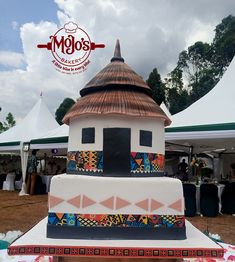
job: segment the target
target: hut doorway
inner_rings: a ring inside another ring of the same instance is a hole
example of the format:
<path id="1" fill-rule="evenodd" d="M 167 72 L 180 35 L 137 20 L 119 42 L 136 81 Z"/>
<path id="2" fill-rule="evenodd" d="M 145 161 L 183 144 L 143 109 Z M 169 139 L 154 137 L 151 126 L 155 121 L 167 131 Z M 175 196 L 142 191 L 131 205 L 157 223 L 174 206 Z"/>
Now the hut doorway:
<path id="1" fill-rule="evenodd" d="M 130 176 L 130 146 L 131 132 L 130 128 L 104 128 L 103 131 L 103 168 L 105 175 L 116 176 Z"/>

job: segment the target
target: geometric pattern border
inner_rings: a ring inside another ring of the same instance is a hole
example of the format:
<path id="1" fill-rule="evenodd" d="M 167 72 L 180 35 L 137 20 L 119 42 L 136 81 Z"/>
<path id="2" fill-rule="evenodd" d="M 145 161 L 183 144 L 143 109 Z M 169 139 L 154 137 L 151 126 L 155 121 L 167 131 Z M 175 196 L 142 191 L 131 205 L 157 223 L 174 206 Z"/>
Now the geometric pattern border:
<path id="1" fill-rule="evenodd" d="M 183 228 L 185 225 L 185 216 L 169 215 L 143 215 L 111 214 L 86 214 L 54 213 L 48 213 L 48 223 L 49 225 L 74 227 L 116 227 L 147 228 L 153 228 L 157 231 L 160 228 Z"/>
<path id="2" fill-rule="evenodd" d="M 67 155 L 67 172 L 72 173 L 81 171 L 86 172 L 103 172 L 103 151 L 70 151 Z M 154 153 L 134 152 L 130 152 L 130 173 L 148 173 L 163 172 L 165 164 L 165 158 L 163 154 Z"/>
<path id="3" fill-rule="evenodd" d="M 103 172 L 103 152 L 101 151 L 71 151 L 67 153 L 67 172 L 86 171 L 99 172 Z"/>
<path id="4" fill-rule="evenodd" d="M 222 248 L 214 249 L 210 249 L 202 248 L 198 249 L 190 248 L 143 248 L 121 247 L 110 247 L 88 246 L 82 246 L 78 247 L 72 246 L 57 246 L 35 245 L 28 246 L 13 246 L 8 248 L 8 255 L 35 255 L 58 256 L 97 257 L 102 257 L 131 258 L 214 258 L 222 258 L 224 254 L 224 250 Z"/>
<path id="5" fill-rule="evenodd" d="M 109 196 L 106 198 L 101 202 L 97 201 L 94 199 L 92 199 L 86 195 L 79 194 L 79 192 L 78 191 L 78 195 L 68 200 L 59 198 L 51 194 L 50 193 L 48 202 L 50 208 L 54 207 L 64 201 L 69 203 L 74 206 L 78 208 L 80 207 L 84 208 L 97 204 L 104 206 L 109 209 L 112 210 L 117 210 L 130 205 L 134 205 L 146 211 L 151 212 L 160 208 L 165 207 L 173 209 L 179 212 L 183 211 L 182 210 L 183 199 L 178 199 L 172 203 L 168 204 L 166 204 L 156 201 L 156 199 L 149 198 L 145 198 L 140 200 L 136 203 L 136 202 L 131 203 L 131 201 L 122 198 L 117 196 Z"/>
<path id="6" fill-rule="evenodd" d="M 163 154 L 151 153 L 135 152 L 131 152 L 131 172 L 136 173 L 141 173 L 146 172 L 150 173 L 155 172 L 164 172 L 165 158 Z"/>

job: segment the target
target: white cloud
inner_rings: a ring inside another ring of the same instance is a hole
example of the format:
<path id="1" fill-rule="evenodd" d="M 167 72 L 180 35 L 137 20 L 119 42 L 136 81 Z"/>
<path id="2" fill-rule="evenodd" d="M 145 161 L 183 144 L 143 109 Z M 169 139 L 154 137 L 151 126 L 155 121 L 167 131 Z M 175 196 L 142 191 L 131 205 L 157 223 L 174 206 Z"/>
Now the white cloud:
<path id="1" fill-rule="evenodd" d="M 24 56 L 23 54 L 9 51 L 0 51 L 0 64 L 4 66 L 8 66 L 17 68 L 23 65 L 24 61 Z"/>
<path id="2" fill-rule="evenodd" d="M 19 25 L 18 26 L 18 22 L 16 21 L 12 21 L 11 25 L 13 29 L 13 30 L 17 30 Z"/>
<path id="3" fill-rule="evenodd" d="M 25 62 L 26 68 L 21 70 L 17 69 L 0 73 L 0 105 L 3 110 L 0 115 L 4 115 L 4 111 L 11 112 L 18 118 L 23 117 L 32 107 L 39 97 L 41 90 L 48 106 L 53 113 L 65 97 L 79 98 L 79 91 L 86 83 L 92 77 L 106 65 L 111 60 L 116 39 L 120 39 L 122 55 L 127 63 L 139 74 L 146 79 L 153 68 L 157 67 L 163 76 L 173 68 L 178 58 L 178 54 L 190 44 L 197 40 L 208 41 L 213 38 L 213 30 L 223 17 L 235 12 L 235 2 L 231 0 L 224 1 L 216 0 L 201 0 L 194 2 L 186 0 L 151 0 L 147 1 L 137 0 L 79 0 L 55 0 L 58 6 L 57 16 L 59 20 L 58 26 L 51 22 L 43 21 L 37 24 L 33 23 L 26 23 L 20 27 L 23 50 L 23 54 L 11 52 L 5 53 L 0 51 L 0 63 L 4 65 L 10 65 L 17 68 Z M 68 21 L 73 21 L 86 30 L 94 43 L 105 43 L 106 48 L 93 51 L 90 57 L 91 63 L 85 72 L 75 75 L 67 75 L 57 72 L 51 62 L 52 58 L 49 50 L 37 48 L 37 44 L 49 42 L 49 36 L 55 32 Z"/>

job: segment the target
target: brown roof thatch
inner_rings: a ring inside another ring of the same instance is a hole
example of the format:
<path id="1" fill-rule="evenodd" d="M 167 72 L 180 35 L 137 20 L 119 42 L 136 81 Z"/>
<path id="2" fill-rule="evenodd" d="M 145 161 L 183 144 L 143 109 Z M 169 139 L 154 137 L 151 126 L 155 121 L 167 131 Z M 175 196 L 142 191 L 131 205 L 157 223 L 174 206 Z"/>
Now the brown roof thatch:
<path id="1" fill-rule="evenodd" d="M 93 114 L 100 115 L 121 115 L 139 117 L 143 117 L 160 118 L 164 119 L 165 125 L 169 125 L 171 122 L 162 110 L 152 98 L 150 88 L 141 77 L 136 74 L 128 65 L 124 63 L 124 60 L 121 56 L 119 41 L 117 41 L 114 56 L 111 60 L 111 62 L 92 79 L 88 83 L 80 92 L 81 96 L 82 96 L 66 115 L 63 120 L 64 123 L 69 124 L 70 120 L 85 114 L 89 115 Z"/>
<path id="2" fill-rule="evenodd" d="M 119 61 L 114 61 L 110 63 L 103 69 L 93 78 L 92 78 L 80 92 L 81 96 L 83 96 L 88 93 L 93 92 L 104 89 L 108 86 L 111 85 L 115 85 L 118 90 L 120 86 L 120 85 L 124 87 L 122 88 L 127 88 L 131 86 L 136 88 L 137 89 L 143 89 L 147 91 L 145 92 L 151 92 L 150 88 L 143 79 L 132 70 L 126 63 Z"/>
<path id="3" fill-rule="evenodd" d="M 161 118 L 165 120 L 165 125 L 169 125 L 170 121 L 169 119 L 151 97 L 146 94 L 142 92 L 131 91 L 125 91 L 108 90 L 102 91 L 96 93 L 92 93 L 80 98 L 77 102 L 66 115 L 63 120 L 68 125 L 70 120 L 82 115 L 119 115 L 137 117 Z"/>

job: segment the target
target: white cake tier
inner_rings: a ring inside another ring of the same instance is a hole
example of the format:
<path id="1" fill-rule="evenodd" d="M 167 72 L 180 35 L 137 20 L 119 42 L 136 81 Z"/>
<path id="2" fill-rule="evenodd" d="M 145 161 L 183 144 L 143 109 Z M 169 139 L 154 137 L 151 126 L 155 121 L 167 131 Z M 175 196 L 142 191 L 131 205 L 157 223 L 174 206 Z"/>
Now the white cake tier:
<path id="1" fill-rule="evenodd" d="M 180 180 L 172 178 L 162 177 L 155 178 L 153 177 L 142 178 L 102 177 L 97 177 L 77 175 L 73 175 L 61 174 L 53 177 L 51 182 L 49 202 L 49 212 L 52 213 L 94 214 L 141 214 L 172 215 L 184 215 L 184 204 L 182 184 Z"/>

